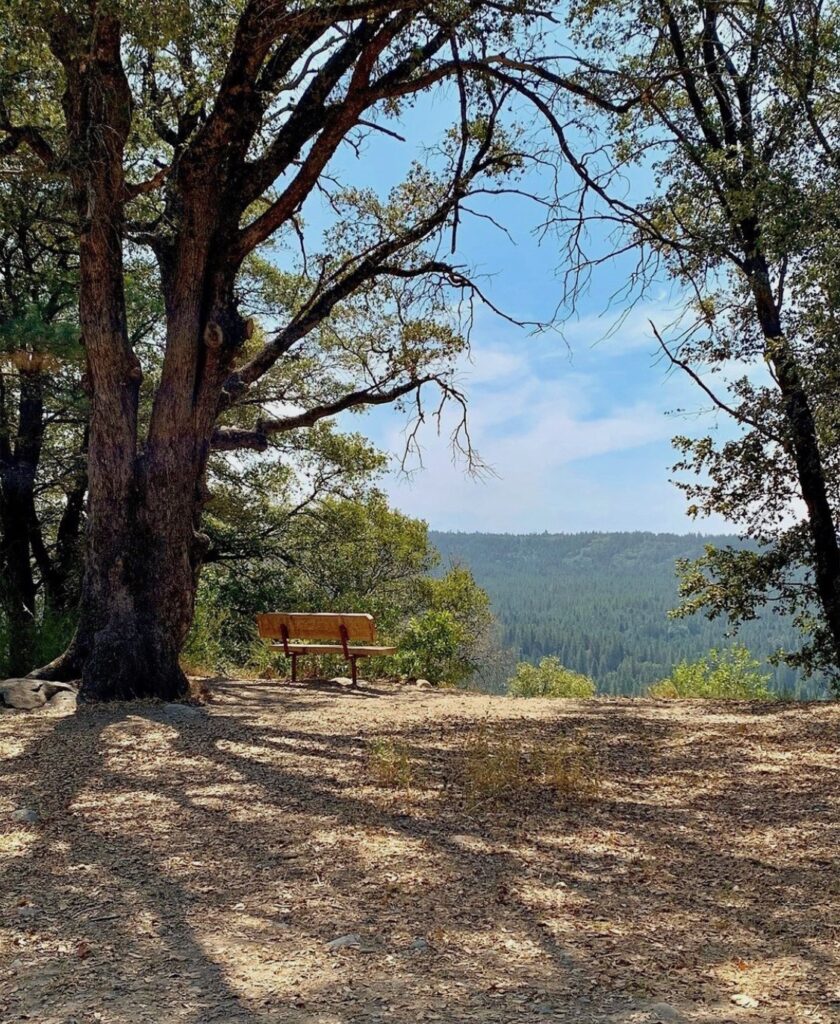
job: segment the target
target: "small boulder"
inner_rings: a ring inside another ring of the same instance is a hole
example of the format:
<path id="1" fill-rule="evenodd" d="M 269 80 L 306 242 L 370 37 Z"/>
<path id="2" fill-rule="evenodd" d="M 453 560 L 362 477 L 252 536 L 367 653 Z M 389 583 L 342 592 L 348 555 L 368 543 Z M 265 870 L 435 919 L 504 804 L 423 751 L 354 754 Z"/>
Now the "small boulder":
<path id="1" fill-rule="evenodd" d="M 335 951 L 346 948 L 355 948 L 359 947 L 361 943 L 361 939 L 359 935 L 355 933 L 348 933 L 332 940 L 326 944 L 326 948 L 331 951 Z"/>
<path id="2" fill-rule="evenodd" d="M 353 683 L 351 677 L 340 676 L 330 678 L 329 684 L 334 686 L 345 687 L 352 687 Z"/>
<path id="3" fill-rule="evenodd" d="M 0 682 L 0 704 L 17 709 L 30 710 L 42 707 L 57 694 L 67 692 L 75 695 L 75 689 L 71 684 L 52 682 L 29 678 L 16 678 Z"/>
<path id="4" fill-rule="evenodd" d="M 76 707 L 77 699 L 76 693 L 69 690 L 60 690 L 49 699 L 48 704 L 50 708 L 71 710 Z"/>
<path id="5" fill-rule="evenodd" d="M 734 1004 L 747 1009 L 754 1009 L 759 1007 L 759 1000 L 745 993 L 736 993 L 730 997 L 730 1001 Z"/>
<path id="6" fill-rule="evenodd" d="M 42 687 L 48 701 L 50 701 L 61 695 L 65 694 L 74 697 L 77 695 L 80 682 L 75 683 L 68 683 L 49 681 L 42 681 Z"/>
<path id="7" fill-rule="evenodd" d="M 429 690 L 433 688 L 431 683 L 427 679 L 423 678 L 418 678 L 415 682 L 415 686 L 419 689 Z"/>
<path id="8" fill-rule="evenodd" d="M 677 1024 L 681 1019 L 681 1015 L 674 1007 L 666 1003 L 658 1003 L 649 1008 L 650 1020 L 656 1024 Z"/>
<path id="9" fill-rule="evenodd" d="M 0 703 L 8 707 L 24 710 L 31 710 L 41 707 L 46 704 L 48 698 L 42 681 L 37 680 L 25 679 L 8 679 L 0 683 Z"/>
<path id="10" fill-rule="evenodd" d="M 19 808 L 12 813 L 13 820 L 24 823 L 35 824 L 40 820 L 40 816 L 36 810 L 29 808 Z"/>
<path id="11" fill-rule="evenodd" d="M 204 717 L 205 713 L 200 707 L 193 705 L 170 702 L 162 705 L 159 714 L 165 720 L 172 722 L 180 722 L 192 720 Z"/>

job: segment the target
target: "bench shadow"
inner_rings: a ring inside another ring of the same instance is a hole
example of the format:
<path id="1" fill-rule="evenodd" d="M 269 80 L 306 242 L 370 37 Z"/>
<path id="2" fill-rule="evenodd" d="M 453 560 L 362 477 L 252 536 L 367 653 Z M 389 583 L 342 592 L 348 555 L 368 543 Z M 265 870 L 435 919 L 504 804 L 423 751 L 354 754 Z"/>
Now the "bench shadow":
<path id="1" fill-rule="evenodd" d="M 244 696 L 243 691 L 246 687 L 258 695 L 257 698 L 267 705 L 280 696 L 312 692 L 343 696 L 350 698 L 377 698 L 393 696 L 393 690 L 377 686 L 364 680 L 359 680 L 355 686 L 344 684 L 325 678 L 303 678 L 293 682 L 288 678 L 273 680 L 256 679 L 252 684 L 220 677 L 207 681 L 216 693 L 232 698 Z"/>

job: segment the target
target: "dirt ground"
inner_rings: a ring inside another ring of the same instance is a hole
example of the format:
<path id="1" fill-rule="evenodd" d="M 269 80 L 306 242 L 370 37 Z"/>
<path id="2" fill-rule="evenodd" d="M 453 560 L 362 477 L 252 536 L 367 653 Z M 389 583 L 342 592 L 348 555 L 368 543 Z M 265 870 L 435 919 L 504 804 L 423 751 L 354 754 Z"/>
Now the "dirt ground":
<path id="1" fill-rule="evenodd" d="M 184 714 L 153 704 L 0 715 L 0 1021 L 46 1024 L 205 1024 L 343 1024 L 347 1022 L 566 1022 L 575 1024 L 664 1022 L 826 1024 L 840 1020 L 840 802 L 840 705 L 765 705 L 637 700 L 546 701 L 368 686 L 350 693 L 312 684 L 217 682 L 209 705 Z M 518 800 L 496 807 L 467 805 L 450 783 L 464 738 L 481 720 L 502 721 L 507 735 L 550 744 L 575 735 L 597 755 L 602 788 L 597 798 Z M 369 762 L 371 740 L 392 737 L 407 746 L 416 778 L 409 791 L 374 784 Z M 34 824 L 13 820 L 21 807 L 37 811 Z"/>

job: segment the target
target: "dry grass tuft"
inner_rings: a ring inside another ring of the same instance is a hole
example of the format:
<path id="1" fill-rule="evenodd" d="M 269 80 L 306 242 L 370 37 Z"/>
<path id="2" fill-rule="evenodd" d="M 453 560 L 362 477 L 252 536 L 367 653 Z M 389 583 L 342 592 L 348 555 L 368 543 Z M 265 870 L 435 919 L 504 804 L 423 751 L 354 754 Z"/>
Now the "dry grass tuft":
<path id="1" fill-rule="evenodd" d="M 408 747 L 390 738 L 377 737 L 369 741 L 367 753 L 367 773 L 370 780 L 380 787 L 410 789 L 414 778 L 414 771 Z"/>
<path id="2" fill-rule="evenodd" d="M 521 737 L 499 725 L 491 726 L 484 720 L 467 734 L 459 761 L 456 783 L 463 792 L 468 805 L 491 804 L 549 794 L 567 800 L 584 800 L 596 797 L 600 788 L 600 770 L 597 759 L 582 736 L 568 740 L 542 741 L 527 746 Z"/>

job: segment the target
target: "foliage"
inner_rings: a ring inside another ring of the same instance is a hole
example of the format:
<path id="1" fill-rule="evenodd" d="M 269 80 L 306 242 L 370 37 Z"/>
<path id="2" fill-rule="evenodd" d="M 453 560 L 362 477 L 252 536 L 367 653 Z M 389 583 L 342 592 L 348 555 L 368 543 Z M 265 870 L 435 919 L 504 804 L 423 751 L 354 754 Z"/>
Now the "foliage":
<path id="1" fill-rule="evenodd" d="M 810 0 L 632 3 L 621 0 L 587 0 L 569 7 L 570 51 L 549 68 L 526 69 L 512 87 L 541 102 L 563 171 L 573 169 L 580 187 L 570 190 L 564 172 L 549 223 L 559 230 L 566 257 L 565 297 L 572 303 L 599 267 L 614 259 L 627 284 L 621 294 L 627 305 L 644 299 L 665 280 L 675 306 L 652 327 L 666 366 L 690 378 L 704 407 L 711 406 L 725 426 L 718 432 L 688 432 L 676 438 L 678 483 L 687 494 L 689 515 L 721 515 L 755 545 L 751 554 L 735 549 L 707 553 L 685 567 L 682 591 L 687 614 L 699 609 L 736 623 L 749 622 L 765 608 L 782 610 L 799 630 L 799 642 L 781 653 L 786 662 L 808 673 L 821 669 L 840 683 L 840 391 L 838 229 L 840 110 L 836 98 L 840 76 L 840 13 L 836 4 L 812 4 Z M 589 250 L 593 237 L 600 246 L 608 230 L 611 253 Z M 576 90 L 562 88 L 565 74 L 574 80 Z"/>
<path id="2" fill-rule="evenodd" d="M 641 695 L 653 683 L 669 675 L 678 661 L 699 659 L 712 647 L 726 647 L 732 642 L 725 621 L 696 614 L 673 620 L 667 614 L 680 600 L 674 570 L 676 560 L 700 557 L 707 543 L 719 548 L 738 546 L 749 552 L 751 546 L 735 537 L 638 533 L 539 534 L 527 536 L 431 532 L 431 539 L 446 561 L 456 559 L 471 568 L 479 585 L 487 591 L 502 628 L 499 646 L 513 653 L 506 663 L 482 673 L 482 688 L 503 693 L 519 659 L 535 663 L 552 654 L 563 664 L 594 679 L 601 694 Z M 784 663 L 772 664 L 773 652 L 794 649 L 799 640 L 796 628 L 788 618 L 766 611 L 740 625 L 737 637 L 756 655 L 771 662 L 772 689 L 792 692 L 798 699 L 824 696 L 826 686 L 821 678 L 805 679 L 801 671 Z"/>
<path id="3" fill-rule="evenodd" d="M 485 663 L 497 653 L 498 645 L 495 620 L 487 593 L 478 585 L 469 569 L 459 564 L 454 564 L 441 576 L 427 576 L 418 581 L 418 601 L 427 610 L 397 634 L 400 649 L 397 661 L 403 674 L 413 677 L 424 677 L 433 683 L 443 682 L 460 685 L 484 668 Z"/>
<path id="4" fill-rule="evenodd" d="M 184 695 L 187 685 L 177 661 L 190 621 L 207 538 L 199 531 L 209 487 L 225 470 L 207 465 L 212 453 L 236 453 L 241 463 L 279 450 L 325 420 L 368 407 L 395 403 L 414 417 L 408 445 L 415 446 L 429 396 L 438 415 L 451 403 L 457 414 L 451 444 L 474 464 L 456 373 L 482 293 L 456 252 L 458 232 L 474 213 L 469 201 L 520 189 L 526 158 L 507 92 L 481 74 L 489 53 L 531 53 L 554 19 L 514 2 L 349 4 L 241 2 L 29 6 L 14 0 L 5 5 L 0 146 L 4 177 L 26 171 L 60 196 L 56 222 L 70 224 L 79 271 L 79 302 L 91 412 L 88 437 L 87 554 L 76 637 L 54 672 L 80 674 L 85 700 Z M 145 343 L 133 333 L 126 310 L 131 260 L 141 262 L 157 321 Z M 442 126 L 417 122 L 410 141 L 398 119 L 419 98 L 434 92 L 449 109 Z M 398 142 L 403 172 L 379 189 L 367 174 L 373 163 L 389 160 Z M 362 604 L 374 591 L 351 570 L 335 591 Z M 269 531 L 276 541 L 296 504 L 285 500 Z M 221 544 L 211 551 L 210 566 L 229 558 L 258 561 L 253 554 L 229 555 Z M 237 469 L 227 465 L 228 505 L 236 506 Z M 342 162 L 345 151 L 378 151 L 365 160 Z M 294 565 L 293 585 L 306 592 L 305 574 Z M 265 472 L 278 478 L 295 467 L 274 464 Z M 206 532 L 226 532 L 223 512 Z M 318 552 L 310 545 L 304 556 L 318 570 Z M 216 575 L 209 590 L 233 586 Z"/>
<path id="5" fill-rule="evenodd" d="M 508 683 L 508 691 L 512 696 L 521 697 L 576 698 L 586 698 L 594 696 L 596 691 L 595 683 L 589 677 L 564 667 L 556 657 L 550 656 L 542 659 L 536 666 L 527 662 L 521 662 L 517 667 L 515 675 Z"/>
<path id="6" fill-rule="evenodd" d="M 464 630 L 450 611 L 427 610 L 424 614 L 410 619 L 401 633 L 396 661 L 401 673 L 413 678 L 424 677 L 434 684 L 445 682 L 458 683 L 469 673 L 470 666 L 459 662 L 458 655 L 463 643 Z"/>
<path id="7" fill-rule="evenodd" d="M 191 629 L 181 655 L 181 663 L 187 674 L 198 675 L 224 670 L 231 666 L 228 653 L 230 649 L 231 637 L 231 616 L 227 609 L 207 599 L 197 601 Z"/>
<path id="8" fill-rule="evenodd" d="M 464 681 L 475 669 L 495 624 L 487 597 L 466 569 L 455 566 L 441 576 L 430 576 L 440 558 L 429 542 L 426 524 L 391 509 L 373 484 L 383 465 L 381 457 L 356 435 L 340 435 L 326 427 L 306 433 L 307 448 L 297 450 L 297 475 L 282 463 L 256 462 L 246 470 L 222 464 L 205 522 L 211 545 L 198 593 L 195 621 L 185 649 L 184 665 L 224 672 L 244 667 L 263 673 L 276 659 L 255 636 L 255 615 L 266 610 L 367 612 L 375 617 L 379 642 L 399 645 L 398 659 L 370 659 L 365 669 L 374 674 L 392 674 L 396 666 L 406 674 L 455 683 Z M 306 659 L 303 669 L 329 675 L 347 669 L 342 659 L 326 657 Z M 278 670 L 285 674 L 285 659 L 279 659 Z"/>
<path id="9" fill-rule="evenodd" d="M 83 451 L 87 401 L 80 386 L 82 353 L 74 308 L 75 271 L 69 251 L 69 232 L 60 220 L 60 193 L 52 183 L 39 184 L 24 173 L 0 178 L 0 616 L 4 620 L 0 632 L 0 674 L 22 674 L 34 668 L 44 650 L 53 654 L 51 638 L 57 635 L 56 622 L 68 612 L 79 577 L 79 549 L 85 480 Z"/>
<path id="10" fill-rule="evenodd" d="M 507 727 L 485 721 L 467 731 L 463 739 L 452 785 L 463 794 L 468 807 L 474 809 L 480 805 L 494 805 L 524 801 L 545 796 L 567 800 L 587 800 L 597 796 L 600 786 L 600 769 L 597 759 L 584 738 L 549 740 L 528 744 L 514 731 Z"/>
<path id="11" fill-rule="evenodd" d="M 693 662 L 681 661 L 674 669 L 670 677 L 649 687 L 649 696 L 661 698 L 693 698 L 759 700 L 771 699 L 773 695 L 767 685 L 770 675 L 760 671 L 761 665 L 744 646 L 734 646 L 728 650 L 720 651 L 714 648 L 705 657 Z"/>

